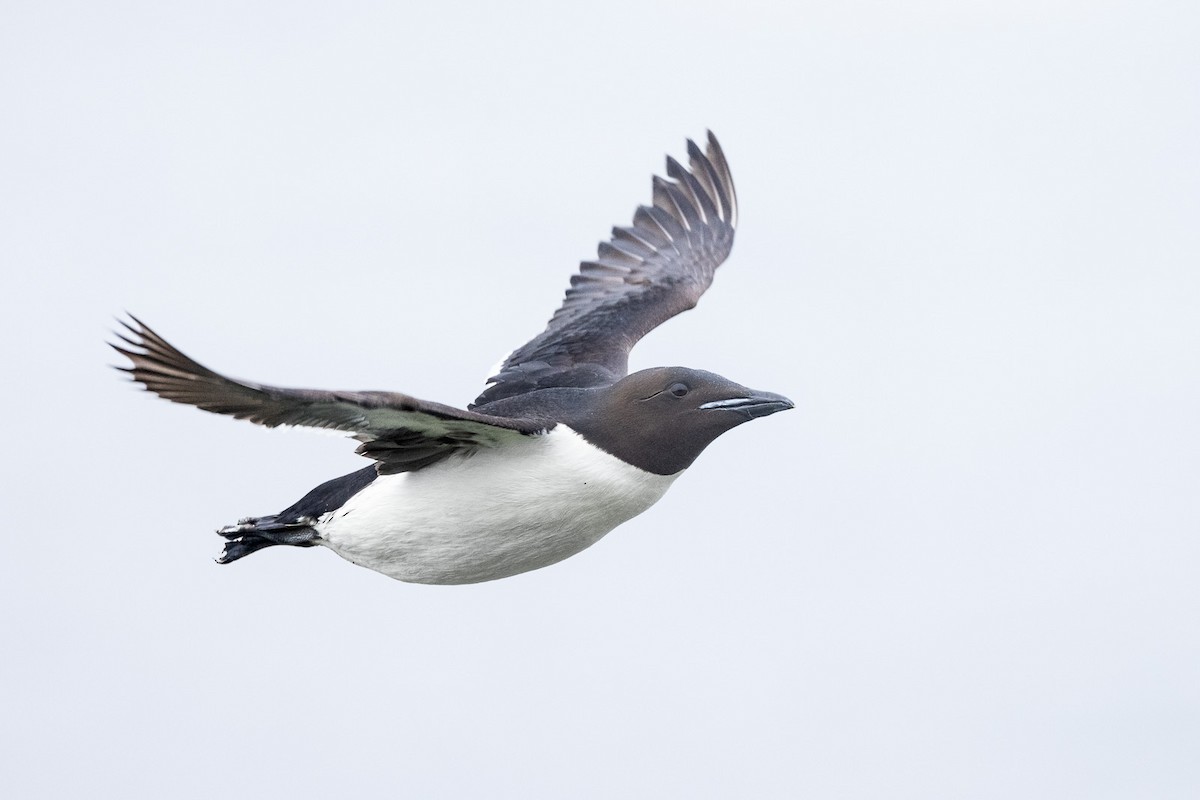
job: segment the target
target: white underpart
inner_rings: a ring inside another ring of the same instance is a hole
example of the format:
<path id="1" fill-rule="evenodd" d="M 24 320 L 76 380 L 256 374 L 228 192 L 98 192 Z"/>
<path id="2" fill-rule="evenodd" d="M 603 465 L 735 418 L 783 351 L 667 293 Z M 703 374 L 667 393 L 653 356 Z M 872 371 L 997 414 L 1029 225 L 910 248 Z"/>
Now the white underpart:
<path id="1" fill-rule="evenodd" d="M 315 526 L 323 544 L 350 561 L 406 582 L 447 584 L 470 583 L 496 579 L 547 566 L 584 550 L 617 526 L 649 508 L 660 499 L 680 473 L 663 477 L 638 469 L 592 445 L 561 423 L 546 435 L 526 437 L 498 448 L 483 448 L 468 456 L 452 457 L 420 471 L 379 477 L 339 509 L 323 517 Z"/>

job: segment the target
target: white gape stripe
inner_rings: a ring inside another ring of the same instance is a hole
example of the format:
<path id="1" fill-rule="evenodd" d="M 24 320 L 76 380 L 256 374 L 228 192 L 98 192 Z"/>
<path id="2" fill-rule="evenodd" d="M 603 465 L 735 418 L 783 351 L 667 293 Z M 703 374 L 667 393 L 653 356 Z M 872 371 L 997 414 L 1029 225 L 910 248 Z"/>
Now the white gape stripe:
<path id="1" fill-rule="evenodd" d="M 495 448 L 482 448 L 467 456 L 454 456 L 420 471 L 381 476 L 336 511 L 325 516 L 315 525 L 323 544 L 350 561 L 407 582 L 449 584 L 478 582 L 501 578 L 552 564 L 584 550 L 617 526 L 652 506 L 682 472 L 664 477 L 639 469 L 593 446 L 562 423 L 547 434 L 527 437 Z"/>
<path id="2" fill-rule="evenodd" d="M 753 404 L 758 401 L 754 398 L 732 398 L 708 402 L 699 406 L 701 410 L 727 408 L 735 408 Z"/>

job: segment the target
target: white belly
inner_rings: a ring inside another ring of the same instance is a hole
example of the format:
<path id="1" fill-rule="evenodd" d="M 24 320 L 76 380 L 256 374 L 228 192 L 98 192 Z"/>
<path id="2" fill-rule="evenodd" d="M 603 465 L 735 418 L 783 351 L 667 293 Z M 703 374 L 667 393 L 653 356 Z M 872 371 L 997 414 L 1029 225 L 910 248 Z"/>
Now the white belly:
<path id="1" fill-rule="evenodd" d="M 350 561 L 404 581 L 422 583 L 470 583 L 496 579 L 549 565 L 582 551 L 617 526 L 656 503 L 679 474 L 662 476 L 642 471 L 594 447 L 571 429 L 560 424 L 547 435 L 530 437 L 502 450 L 481 449 L 469 456 L 453 457 L 420 471 L 380 477 L 336 511 L 322 518 L 315 526 L 323 544 Z"/>

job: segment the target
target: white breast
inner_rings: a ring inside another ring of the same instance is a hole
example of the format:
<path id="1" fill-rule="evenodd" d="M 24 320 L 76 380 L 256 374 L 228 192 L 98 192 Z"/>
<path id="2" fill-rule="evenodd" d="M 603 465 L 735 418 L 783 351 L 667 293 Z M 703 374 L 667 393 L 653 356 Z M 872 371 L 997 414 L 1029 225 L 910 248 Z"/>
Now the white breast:
<path id="1" fill-rule="evenodd" d="M 529 437 L 504 448 L 478 450 L 469 456 L 453 457 L 420 471 L 380 477 L 336 511 L 322 518 L 316 526 L 323 543 L 348 560 L 404 581 L 423 583 L 468 583 L 497 579 L 552 564 L 585 549 L 615 527 L 654 505 L 680 473 L 666 477 L 646 472 L 600 450 L 566 426 L 559 425 L 546 435 Z"/>

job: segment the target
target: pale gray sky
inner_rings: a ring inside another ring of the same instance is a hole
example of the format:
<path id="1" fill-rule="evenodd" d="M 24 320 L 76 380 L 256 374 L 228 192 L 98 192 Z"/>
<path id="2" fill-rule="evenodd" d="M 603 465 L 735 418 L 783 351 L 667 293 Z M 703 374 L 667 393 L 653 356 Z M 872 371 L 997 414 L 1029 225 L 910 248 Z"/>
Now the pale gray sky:
<path id="1" fill-rule="evenodd" d="M 6 546 L 0 566 L 3 796 L 8 797 L 418 797 L 1193 798 L 1200 795 L 1200 224 L 1200 9 L 1185 2 L 1005 2 L 604 3 L 585 10 L 555 3 L 70 3 L 6 2 L 0 32 L 0 250 L 10 298 L 3 316 Z M 208 366 L 285 386 L 399 390 L 447 403 L 468 403 L 495 359 L 542 328 L 580 258 L 649 196 L 649 175 L 709 126 L 721 137 L 738 183 L 742 219 L 735 251 L 698 309 L 663 327 L 634 352 L 634 367 L 683 363 L 792 396 L 798 409 L 724 436 L 654 508 L 571 561 L 514 579 L 470 587 L 412 587 L 352 566 L 323 550 L 273 550 L 218 568 L 215 528 L 245 515 L 275 512 L 317 483 L 362 465 L 344 439 L 258 428 L 156 400 L 117 380 L 103 342 L 114 315 L 128 308 Z"/>

